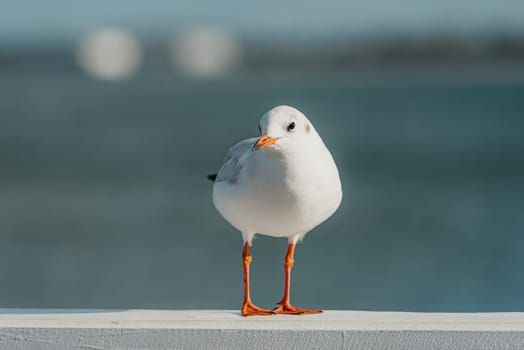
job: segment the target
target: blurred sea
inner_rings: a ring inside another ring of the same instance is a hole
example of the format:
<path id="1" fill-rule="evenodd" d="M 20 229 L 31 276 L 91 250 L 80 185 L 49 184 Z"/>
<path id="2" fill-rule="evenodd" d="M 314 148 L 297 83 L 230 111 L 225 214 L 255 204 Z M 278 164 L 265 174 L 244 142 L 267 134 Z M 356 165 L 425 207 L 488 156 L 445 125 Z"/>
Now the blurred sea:
<path id="1" fill-rule="evenodd" d="M 292 280 L 292 301 L 298 306 L 314 308 L 421 311 L 524 311 L 524 82 L 522 65 L 479 67 L 474 73 L 463 74 L 469 67 L 438 67 L 405 70 L 400 67 L 300 74 L 254 73 L 217 81 L 196 81 L 177 79 L 164 71 L 145 71 L 128 81 L 107 83 L 91 80 L 75 70 L 18 69 L 0 72 L 0 307 L 87 308 L 239 308 L 242 300 L 241 235 L 215 211 L 211 198 L 212 185 L 205 176 L 217 170 L 229 146 L 244 138 L 257 135 L 257 120 L 266 110 L 281 103 L 299 107 L 312 121 L 337 160 L 343 181 L 344 201 L 334 217 L 310 233 L 297 248 Z M 252 249 L 252 293 L 255 303 L 268 308 L 280 299 L 283 288 L 283 261 L 287 240 L 258 236 Z"/>

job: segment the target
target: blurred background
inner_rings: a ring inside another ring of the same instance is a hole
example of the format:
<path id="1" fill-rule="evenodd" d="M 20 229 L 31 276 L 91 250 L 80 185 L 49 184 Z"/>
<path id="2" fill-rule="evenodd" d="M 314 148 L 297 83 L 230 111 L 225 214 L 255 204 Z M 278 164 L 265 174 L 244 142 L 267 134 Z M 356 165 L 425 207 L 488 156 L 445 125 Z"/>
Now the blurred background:
<path id="1" fill-rule="evenodd" d="M 267 1 L 258 3 L 202 1 L 76 1 L 54 0 L 44 2 L 8 1 L 0 13 L 0 307 L 49 308 L 239 308 L 242 300 L 241 235 L 215 211 L 211 200 L 212 184 L 205 176 L 217 171 L 228 148 L 239 140 L 256 135 L 259 116 L 275 105 L 290 104 L 302 110 L 313 122 L 339 164 L 345 197 L 339 210 L 331 219 L 310 233 L 297 248 L 292 284 L 292 300 L 297 306 L 330 309 L 425 311 L 524 311 L 524 10 L 523 0 L 358 1 Z M 281 298 L 286 240 L 259 236 L 252 247 L 252 293 L 255 303 L 268 308 Z"/>

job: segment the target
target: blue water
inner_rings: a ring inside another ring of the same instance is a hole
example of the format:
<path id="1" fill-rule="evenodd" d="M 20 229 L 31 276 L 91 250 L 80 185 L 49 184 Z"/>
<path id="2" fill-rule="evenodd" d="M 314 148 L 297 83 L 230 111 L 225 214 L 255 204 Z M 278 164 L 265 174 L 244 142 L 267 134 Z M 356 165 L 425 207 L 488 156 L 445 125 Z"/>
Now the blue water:
<path id="1" fill-rule="evenodd" d="M 133 79 L 118 83 L 95 82 L 74 71 L 32 71 L 3 73 L 0 84 L 0 307 L 149 308 L 238 308 L 242 300 L 241 237 L 214 209 L 207 174 L 217 170 L 228 147 L 245 137 L 256 136 L 258 117 L 275 104 L 292 104 L 307 113 L 339 164 L 344 190 L 343 204 L 331 219 L 307 235 L 297 248 L 292 280 L 292 301 L 299 306 L 314 308 L 423 311 L 524 311 L 524 81 L 463 79 L 453 71 L 426 76 L 411 72 L 379 72 L 362 76 L 357 72 L 304 74 L 250 74 L 223 81 L 182 81 L 162 72 L 145 72 Z M 260 236 L 253 244 L 252 293 L 255 303 L 268 308 L 281 298 L 286 240 Z"/>

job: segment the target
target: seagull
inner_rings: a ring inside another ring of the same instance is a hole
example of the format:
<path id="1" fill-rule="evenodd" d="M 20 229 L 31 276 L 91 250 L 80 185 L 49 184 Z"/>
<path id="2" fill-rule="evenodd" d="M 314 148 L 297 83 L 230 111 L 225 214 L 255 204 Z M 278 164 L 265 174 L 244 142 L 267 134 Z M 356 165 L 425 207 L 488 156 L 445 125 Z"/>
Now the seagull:
<path id="1" fill-rule="evenodd" d="M 214 181 L 213 192 L 213 202 L 219 213 L 233 226 L 241 232 L 244 244 L 242 253 L 244 282 L 244 298 L 240 315 L 247 316 L 283 314 L 295 315 L 320 313 L 323 311 L 298 308 L 290 304 L 290 278 L 294 260 L 295 246 L 307 233 L 330 217 L 339 207 L 342 197 L 342 189 L 337 167 L 332 156 L 308 118 L 298 110 L 289 106 L 277 106 L 265 113 L 259 121 L 260 137 L 243 140 L 230 148 L 218 173 L 207 177 Z M 274 237 L 287 237 L 288 247 L 284 262 L 284 295 L 277 307 L 271 310 L 258 307 L 251 300 L 249 282 L 249 269 L 252 258 L 249 248 L 256 233 Z"/>

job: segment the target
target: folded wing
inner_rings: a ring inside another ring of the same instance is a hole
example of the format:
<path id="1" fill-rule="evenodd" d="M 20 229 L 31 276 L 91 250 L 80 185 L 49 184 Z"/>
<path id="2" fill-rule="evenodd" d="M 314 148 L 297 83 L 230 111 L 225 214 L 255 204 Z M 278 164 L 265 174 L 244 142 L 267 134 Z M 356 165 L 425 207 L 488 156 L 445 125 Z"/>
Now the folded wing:
<path id="1" fill-rule="evenodd" d="M 224 160 L 224 162 L 217 175 L 215 181 L 218 182 L 227 182 L 233 184 L 237 182 L 240 173 L 245 163 L 245 160 L 249 155 L 252 151 L 254 145 L 258 138 L 251 138 L 242 141 L 230 148 Z"/>

